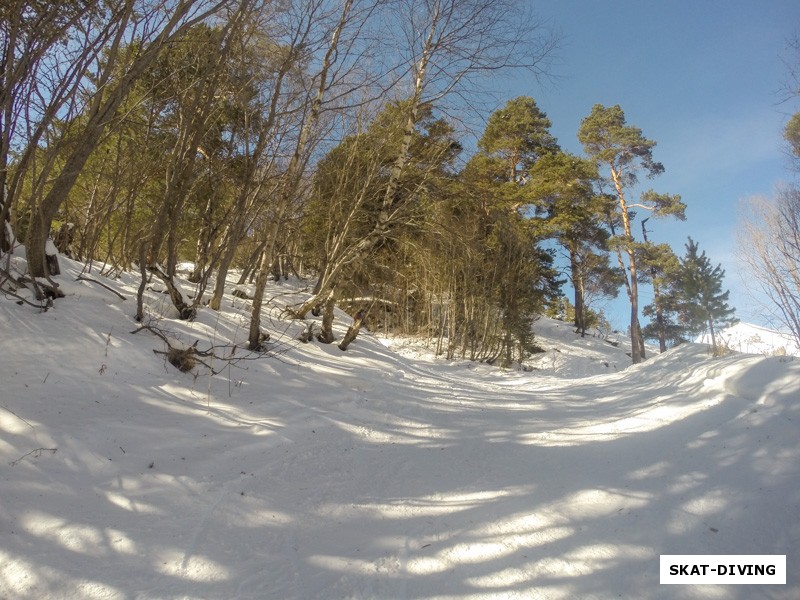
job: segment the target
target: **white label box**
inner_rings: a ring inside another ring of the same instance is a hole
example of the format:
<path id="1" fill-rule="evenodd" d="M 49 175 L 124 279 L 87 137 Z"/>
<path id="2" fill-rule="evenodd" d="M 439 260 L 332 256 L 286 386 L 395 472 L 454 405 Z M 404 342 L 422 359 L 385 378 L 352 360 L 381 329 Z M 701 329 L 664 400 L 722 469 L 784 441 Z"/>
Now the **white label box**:
<path id="1" fill-rule="evenodd" d="M 689 585 L 698 584 L 749 584 L 786 584 L 786 555 L 660 555 L 660 583 Z"/>

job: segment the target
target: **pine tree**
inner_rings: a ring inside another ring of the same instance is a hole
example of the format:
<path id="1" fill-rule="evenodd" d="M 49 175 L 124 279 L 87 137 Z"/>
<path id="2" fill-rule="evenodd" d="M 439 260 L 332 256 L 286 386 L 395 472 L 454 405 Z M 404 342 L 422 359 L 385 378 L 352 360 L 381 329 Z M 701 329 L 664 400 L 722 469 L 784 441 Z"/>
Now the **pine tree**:
<path id="1" fill-rule="evenodd" d="M 585 335 L 587 324 L 587 297 L 591 283 L 603 280 L 611 285 L 599 287 L 604 295 L 616 296 L 621 282 L 618 272 L 609 266 L 608 247 L 609 232 L 604 225 L 608 212 L 613 209 L 614 200 L 608 196 L 595 194 L 594 187 L 599 178 L 597 167 L 593 162 L 562 152 L 547 154 L 538 160 L 530 172 L 531 178 L 526 192 L 534 202 L 538 213 L 544 215 L 541 228 L 545 235 L 556 239 L 565 250 L 570 260 L 569 276 L 574 290 L 574 320 L 577 332 Z"/>
<path id="2" fill-rule="evenodd" d="M 664 172 L 664 166 L 653 159 L 652 151 L 657 142 L 645 138 L 641 129 L 627 124 L 622 108 L 618 105 L 607 107 L 597 104 L 582 122 L 578 134 L 578 138 L 590 158 L 608 170 L 609 179 L 616 193 L 618 204 L 614 214 L 609 219 L 612 228 L 616 227 L 615 222 L 621 222 L 623 233 L 616 241 L 617 256 L 621 269 L 630 273 L 625 282 L 631 308 L 630 332 L 633 364 L 640 362 L 645 359 L 644 344 L 639 319 L 638 271 L 635 254 L 635 243 L 631 226 L 635 209 L 646 210 L 657 216 L 675 216 L 683 221 L 685 206 L 678 195 L 658 194 L 651 190 L 641 193 L 639 203 L 631 199 L 630 189 L 636 185 L 639 173 L 644 172 L 649 178 Z M 623 251 L 627 258 L 627 266 L 623 258 Z"/>
<path id="3" fill-rule="evenodd" d="M 678 314 L 681 297 L 681 262 L 668 244 L 654 244 L 647 242 L 638 246 L 637 255 L 642 268 L 640 272 L 640 281 L 652 283 L 654 293 L 654 302 L 643 308 L 643 315 L 652 318 L 651 322 L 643 328 L 644 338 L 650 340 L 658 340 L 661 353 L 673 345 L 686 341 L 686 329 L 679 323 Z"/>
<path id="4" fill-rule="evenodd" d="M 505 107 L 494 112 L 490 117 L 485 131 L 478 144 L 479 149 L 488 156 L 500 159 L 503 163 L 508 182 L 517 182 L 527 177 L 527 171 L 542 156 L 558 151 L 557 141 L 550 133 L 551 122 L 530 97 L 519 97 L 509 101 Z"/>
<path id="5" fill-rule="evenodd" d="M 800 111 L 791 117 L 784 128 L 784 138 L 789 144 L 791 151 L 796 158 L 800 158 Z"/>
<path id="6" fill-rule="evenodd" d="M 721 325 L 732 324 L 737 320 L 733 316 L 736 310 L 728 305 L 729 291 L 721 291 L 725 272 L 719 264 L 714 268 L 705 252 L 698 253 L 698 244 L 690 237 L 686 246 L 686 253 L 681 262 L 681 288 L 682 302 L 680 310 L 682 320 L 688 331 L 696 335 L 707 329 L 710 335 L 714 353 L 718 351 L 716 332 Z"/>

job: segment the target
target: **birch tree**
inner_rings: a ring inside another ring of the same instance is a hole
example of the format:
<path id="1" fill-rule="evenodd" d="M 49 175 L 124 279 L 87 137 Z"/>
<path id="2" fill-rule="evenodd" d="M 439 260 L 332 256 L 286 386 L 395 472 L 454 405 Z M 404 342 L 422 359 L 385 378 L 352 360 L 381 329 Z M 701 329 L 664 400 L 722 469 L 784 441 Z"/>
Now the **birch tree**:
<path id="1" fill-rule="evenodd" d="M 751 280 L 764 295 L 768 314 L 772 314 L 781 325 L 790 331 L 798 347 L 800 347 L 800 190 L 792 185 L 779 189 L 774 199 L 756 198 L 750 200 L 740 220 L 738 239 L 739 253 Z"/>
<path id="2" fill-rule="evenodd" d="M 262 339 L 260 325 L 263 296 L 270 270 L 270 263 L 275 257 L 275 249 L 279 230 L 293 202 L 299 194 L 299 189 L 313 146 L 325 103 L 330 92 L 348 72 L 347 67 L 353 65 L 354 40 L 343 40 L 343 35 L 348 28 L 355 29 L 354 34 L 357 38 L 377 5 L 366 3 L 355 8 L 355 0 L 344 0 L 338 10 L 328 15 L 322 14 L 319 18 L 322 25 L 322 42 L 319 46 L 319 68 L 311 79 L 312 85 L 303 107 L 298 136 L 286 168 L 280 179 L 270 220 L 261 231 L 263 248 L 260 255 L 249 329 L 249 347 L 254 350 L 260 347 Z M 308 13 L 309 33 L 312 29 L 315 11 L 310 9 Z M 321 10 L 321 3 L 314 10 Z M 345 64 L 344 70 L 339 69 Z"/>
<path id="3" fill-rule="evenodd" d="M 249 47 L 243 54 L 244 68 L 252 71 L 252 80 L 246 86 L 252 93 L 236 94 L 234 102 L 243 119 L 236 133 L 237 161 L 239 165 L 236 189 L 227 224 L 221 240 L 216 261 L 208 267 L 217 266 L 217 279 L 209 307 L 219 311 L 225 290 L 227 275 L 240 244 L 249 230 L 255 229 L 266 208 L 266 199 L 277 190 L 276 162 L 280 153 L 286 149 L 281 146 L 286 128 L 284 118 L 291 113 L 292 98 L 296 97 L 302 70 L 302 63 L 306 58 L 304 48 L 308 47 L 314 23 L 313 13 L 316 3 L 312 3 L 310 14 L 301 10 L 296 13 L 272 14 L 274 21 L 270 26 L 267 22 L 268 14 L 262 15 L 261 25 L 268 33 L 264 33 L 255 28 L 251 32 L 251 38 L 244 44 Z"/>

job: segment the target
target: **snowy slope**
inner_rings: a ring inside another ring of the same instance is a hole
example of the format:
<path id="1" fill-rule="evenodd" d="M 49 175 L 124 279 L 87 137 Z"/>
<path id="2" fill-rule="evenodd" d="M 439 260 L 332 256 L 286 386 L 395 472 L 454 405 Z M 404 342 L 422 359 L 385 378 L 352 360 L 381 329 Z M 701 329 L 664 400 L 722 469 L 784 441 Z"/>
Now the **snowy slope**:
<path id="1" fill-rule="evenodd" d="M 766 328 L 747 323 L 738 323 L 724 329 L 717 334 L 719 342 L 735 352 L 753 354 L 774 355 L 779 356 L 784 355 L 800 357 L 800 348 L 791 335 Z M 697 339 L 697 343 L 711 344 L 710 334 L 706 333 Z"/>
<path id="2" fill-rule="evenodd" d="M 525 360 L 523 367 L 527 370 L 535 370 L 541 376 L 556 376 L 559 380 L 565 378 L 571 379 L 616 372 L 624 369 L 630 365 L 629 344 L 626 346 L 620 335 L 615 333 L 607 337 L 594 330 L 589 330 L 584 338 L 574 334 L 574 326 L 569 323 L 541 316 L 534 324 L 535 343 L 542 349 Z M 381 341 L 395 352 L 409 358 L 432 360 L 434 356 L 435 341 L 425 344 L 420 341 L 391 336 L 383 336 Z M 496 374 L 496 368 L 490 371 Z"/>
<path id="3" fill-rule="evenodd" d="M 180 373 L 152 351 L 165 349 L 162 341 L 145 331 L 131 335 L 135 278 L 106 282 L 130 298 L 125 302 L 94 284 L 72 281 L 79 267 L 71 263 L 60 281 L 69 295 L 46 313 L 0 301 L 0 599 L 276 599 L 699 598 L 799 598 L 800 590 L 800 361 L 774 357 L 733 356 L 711 361 L 702 345 L 686 345 L 638 366 L 614 372 L 625 365 L 624 348 L 577 337 L 556 322 L 542 322 L 537 341 L 546 348 L 583 348 L 581 355 L 549 370 L 503 372 L 491 366 L 399 356 L 390 341 L 363 334 L 344 355 L 338 348 L 290 341 L 303 327 L 274 318 L 266 322 L 276 342 L 274 356 L 242 361 L 212 377 L 201 366 L 194 375 Z M 788 554 L 788 580 L 785 586 L 659 586 L 660 554 L 745 554 Z M 196 322 L 159 321 L 177 339 L 203 347 L 246 336 L 245 301 L 227 302 L 220 315 L 204 310 Z M 284 304 L 294 293 L 277 286 L 268 292 Z M 151 292 L 148 304 L 169 315 L 165 302 Z"/>

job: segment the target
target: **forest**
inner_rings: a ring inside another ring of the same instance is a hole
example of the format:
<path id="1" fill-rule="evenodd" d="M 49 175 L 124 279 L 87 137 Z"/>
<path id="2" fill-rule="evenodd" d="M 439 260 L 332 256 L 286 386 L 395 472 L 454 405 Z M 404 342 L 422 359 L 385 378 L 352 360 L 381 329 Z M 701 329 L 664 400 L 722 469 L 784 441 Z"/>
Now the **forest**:
<path id="1" fill-rule="evenodd" d="M 579 333 L 608 323 L 595 301 L 625 293 L 630 305 L 631 361 L 646 359 L 645 339 L 656 342 L 662 350 L 733 321 L 721 270 L 691 238 L 680 256 L 669 246 L 652 240 L 652 218 L 685 219 L 685 206 L 678 194 L 642 189 L 641 183 L 665 171 L 653 153 L 657 143 L 627 119 L 622 107 L 595 105 L 576 131 L 585 155 L 565 153 L 550 132 L 551 122 L 532 96 L 498 100 L 486 92 L 494 75 L 510 71 L 533 82 L 548 73 L 548 58 L 559 40 L 517 0 L 130 0 L 121 3 L 87 0 L 36 3 L 12 0 L 1 8 L 3 65 L 0 86 L 0 252 L 0 285 L 4 294 L 44 309 L 61 295 L 51 276 L 58 273 L 58 254 L 84 262 L 86 275 L 112 277 L 129 270 L 141 276 L 135 319 L 147 319 L 142 293 L 154 278 L 165 287 L 180 319 L 193 319 L 200 310 L 218 310 L 226 293 L 246 294 L 251 301 L 248 349 L 263 349 L 266 338 L 261 326 L 266 282 L 294 276 L 309 278 L 313 294 L 303 304 L 281 307 L 287 317 L 323 316 L 319 328 L 308 333 L 322 343 L 333 343 L 334 306 L 355 316 L 353 338 L 364 321 L 373 329 L 435 338 L 439 354 L 511 366 L 538 350 L 530 325 L 541 314 L 570 319 Z M 652 287 L 654 302 L 640 307 L 641 285 Z M 194 288 L 187 292 L 175 279 L 185 269 Z M 21 269 L 10 256 L 24 246 L 27 262 Z"/>

